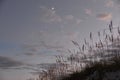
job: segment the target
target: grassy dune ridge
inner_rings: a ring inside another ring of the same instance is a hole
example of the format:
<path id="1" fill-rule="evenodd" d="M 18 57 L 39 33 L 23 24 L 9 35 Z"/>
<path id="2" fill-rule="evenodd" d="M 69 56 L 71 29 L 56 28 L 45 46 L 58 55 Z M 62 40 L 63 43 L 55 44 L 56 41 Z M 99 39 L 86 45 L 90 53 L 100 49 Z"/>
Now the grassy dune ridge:
<path id="1" fill-rule="evenodd" d="M 54 66 L 49 66 L 49 67 L 46 71 L 42 71 L 38 78 L 32 80 L 101 80 L 105 79 L 110 80 L 105 77 L 106 76 L 110 75 L 108 74 L 110 73 L 118 71 L 120 71 L 120 31 L 119 27 L 113 27 L 113 25 L 112 21 L 111 21 L 108 27 L 108 29 L 105 29 L 101 31 L 98 31 L 98 42 L 94 42 L 93 39 L 93 35 L 91 31 L 90 34 L 90 42 L 89 42 L 85 39 L 84 38 L 84 42 L 82 46 L 80 46 L 77 42 L 73 41 L 72 42 L 78 49 L 77 51 L 73 51 L 69 50 L 67 51 L 72 55 L 65 57 L 62 55 L 60 55 L 56 56 L 56 65 Z M 120 75 L 117 75 L 117 79 L 120 76 Z"/>

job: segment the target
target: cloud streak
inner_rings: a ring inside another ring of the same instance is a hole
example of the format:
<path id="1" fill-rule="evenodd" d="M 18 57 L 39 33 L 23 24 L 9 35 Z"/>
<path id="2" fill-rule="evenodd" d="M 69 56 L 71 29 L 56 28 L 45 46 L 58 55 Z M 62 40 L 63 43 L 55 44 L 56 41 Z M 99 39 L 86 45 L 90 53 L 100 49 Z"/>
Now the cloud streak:
<path id="1" fill-rule="evenodd" d="M 101 14 L 97 14 L 96 16 L 99 20 L 103 21 L 107 21 L 107 22 L 111 20 L 112 18 L 112 14 L 110 13 L 99 13 Z"/>
<path id="2" fill-rule="evenodd" d="M 41 43 L 37 45 L 38 44 L 27 44 L 22 47 L 25 49 L 27 49 L 34 52 L 37 51 L 42 47 L 46 48 L 47 49 L 60 49 L 65 47 L 57 45 L 52 45 L 48 44 L 44 41 L 41 41 Z"/>
<path id="3" fill-rule="evenodd" d="M 16 61 L 8 57 L 6 57 L 0 56 L 0 69 L 7 69 L 15 67 L 13 68 L 18 67 L 19 67 L 23 65 L 23 63 L 18 61 Z"/>
<path id="4" fill-rule="evenodd" d="M 41 41 L 41 46 L 42 46 L 48 49 L 60 49 L 65 47 L 62 46 L 54 45 L 50 45 L 46 43 L 43 41 Z"/>
<path id="5" fill-rule="evenodd" d="M 24 53 L 23 54 L 27 56 L 31 56 L 40 55 L 44 55 L 42 54 L 47 55 L 44 53 L 51 53 L 49 52 L 44 52 L 44 50 L 48 50 L 53 51 L 54 54 L 54 51 L 63 49 L 64 47 L 62 45 L 50 44 L 44 41 L 41 41 L 40 44 L 24 44 L 23 47 Z"/>

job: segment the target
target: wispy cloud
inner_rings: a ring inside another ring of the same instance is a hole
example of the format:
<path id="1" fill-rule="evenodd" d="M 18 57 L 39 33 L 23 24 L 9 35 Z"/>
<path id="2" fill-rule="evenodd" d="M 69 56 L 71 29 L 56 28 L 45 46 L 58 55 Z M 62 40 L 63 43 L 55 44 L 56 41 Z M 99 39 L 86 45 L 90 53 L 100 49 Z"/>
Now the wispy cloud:
<path id="1" fill-rule="evenodd" d="M 25 44 L 21 47 L 24 49 L 28 49 L 27 50 L 35 52 L 38 51 L 41 46 L 40 44 Z"/>
<path id="2" fill-rule="evenodd" d="M 24 55 L 29 56 L 42 55 L 47 55 L 44 53 L 48 53 L 48 52 L 44 52 L 44 50 L 46 50 L 53 51 L 54 53 L 54 51 L 63 49 L 65 48 L 61 45 L 51 44 L 44 41 L 42 41 L 38 44 L 24 44 L 22 48 L 23 48 L 24 52 L 23 53 Z M 49 53 L 50 53 L 51 52 L 49 52 Z"/>
<path id="3" fill-rule="evenodd" d="M 92 10 L 90 9 L 85 9 L 85 13 L 90 16 L 94 15 L 93 14 Z"/>
<path id="4" fill-rule="evenodd" d="M 81 19 L 76 19 L 76 24 L 80 24 L 83 20 Z"/>
<path id="5" fill-rule="evenodd" d="M 67 15 L 62 16 L 57 13 L 55 8 L 51 7 L 53 8 L 48 8 L 44 6 L 41 6 L 40 9 L 41 13 L 40 16 L 40 20 L 47 23 L 54 23 L 58 22 L 61 23 L 59 22 L 66 23 L 71 23 L 71 22 L 75 24 L 79 24 L 82 20 L 77 18 L 72 15 L 69 14 Z"/>
<path id="6" fill-rule="evenodd" d="M 19 67 L 23 65 L 23 63 L 12 59 L 8 57 L 6 57 L 0 56 L 0 69 L 8 69 L 14 67 Z"/>
<path id="7" fill-rule="evenodd" d="M 112 0 L 107 0 L 105 6 L 108 7 L 114 7 L 114 1 Z"/>
<path id="8" fill-rule="evenodd" d="M 76 25 L 80 24 L 83 20 L 75 17 L 76 16 L 70 15 L 65 15 L 63 18 L 63 22 L 66 23 L 74 25 Z"/>
<path id="9" fill-rule="evenodd" d="M 80 33 L 77 31 L 76 32 L 72 32 L 67 34 L 70 40 L 77 39 Z"/>
<path id="10" fill-rule="evenodd" d="M 62 21 L 61 17 L 57 14 L 54 8 L 48 8 L 44 6 L 42 6 L 40 7 L 41 11 L 41 15 L 40 13 L 41 16 L 40 17 L 43 22 L 51 23 L 52 22 L 61 22 Z"/>
<path id="11" fill-rule="evenodd" d="M 97 14 L 96 16 L 99 20 L 106 21 L 110 21 L 112 18 L 112 14 L 110 13 L 99 13 L 101 14 Z"/>
<path id="12" fill-rule="evenodd" d="M 47 42 L 41 41 L 41 45 L 48 49 L 58 49 L 65 48 L 62 46 L 56 45 L 52 45 L 45 43 Z"/>
<path id="13" fill-rule="evenodd" d="M 23 53 L 27 56 L 34 56 L 36 54 L 32 52 L 25 52 L 27 53 Z"/>
<path id="14" fill-rule="evenodd" d="M 36 45 L 38 44 L 27 44 L 23 46 L 24 48 L 30 50 L 31 51 L 32 49 L 33 52 L 39 50 L 40 50 L 41 47 L 43 47 L 47 49 L 60 49 L 65 47 L 57 45 L 52 45 L 48 44 L 44 41 L 41 41 L 40 44 Z"/>
<path id="15" fill-rule="evenodd" d="M 66 15 L 65 18 L 67 20 L 73 20 L 74 18 L 74 16 L 72 15 Z"/>

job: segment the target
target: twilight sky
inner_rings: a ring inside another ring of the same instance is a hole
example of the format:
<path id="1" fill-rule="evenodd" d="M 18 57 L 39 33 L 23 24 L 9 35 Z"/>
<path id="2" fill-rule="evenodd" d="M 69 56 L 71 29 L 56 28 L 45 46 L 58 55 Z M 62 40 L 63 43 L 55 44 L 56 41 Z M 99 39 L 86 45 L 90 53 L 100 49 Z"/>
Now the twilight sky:
<path id="1" fill-rule="evenodd" d="M 80 44 L 82 44 L 84 39 L 85 38 L 89 40 L 89 33 L 92 32 L 95 34 L 100 30 L 106 28 L 110 21 L 113 20 L 115 26 L 116 26 L 120 25 L 120 18 L 119 20 L 120 14 L 120 0 L 0 0 L 0 80 L 25 80 L 31 76 L 30 72 L 31 71 L 27 70 L 9 69 L 14 67 L 16 68 L 25 65 L 33 65 L 43 63 L 50 63 L 55 62 L 55 60 L 54 56 L 60 54 L 67 55 L 67 49 L 72 49 L 75 47 L 74 46 L 71 42 L 71 40 L 77 41 Z M 97 36 L 96 38 L 94 34 L 95 40 L 96 40 Z"/>

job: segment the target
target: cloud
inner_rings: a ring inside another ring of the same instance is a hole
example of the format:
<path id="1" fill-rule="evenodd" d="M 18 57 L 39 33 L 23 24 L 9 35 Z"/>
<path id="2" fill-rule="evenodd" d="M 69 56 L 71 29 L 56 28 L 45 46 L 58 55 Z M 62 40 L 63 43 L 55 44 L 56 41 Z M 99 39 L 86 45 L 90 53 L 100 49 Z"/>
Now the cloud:
<path id="1" fill-rule="evenodd" d="M 44 52 L 42 51 L 46 50 L 50 50 L 50 51 L 54 50 L 55 51 L 59 49 L 60 50 L 64 48 L 62 45 L 56 45 L 56 43 L 52 44 L 48 43 L 44 41 L 41 41 L 40 44 L 24 44 L 22 47 L 24 51 L 24 53 L 23 54 L 27 56 L 32 56 L 44 54 Z M 50 52 L 49 51 L 49 53 L 50 53 Z"/>
<path id="2" fill-rule="evenodd" d="M 44 47 L 48 49 L 60 49 L 64 47 L 62 46 L 56 45 L 52 45 L 48 44 L 44 41 L 41 41 L 40 44 L 27 44 L 23 46 L 25 48 L 33 51 L 37 51 L 38 50 L 42 47 Z"/>
<path id="3" fill-rule="evenodd" d="M 107 0 L 106 4 L 104 5 L 107 7 L 114 7 L 114 2 L 111 0 Z"/>
<path id="4" fill-rule="evenodd" d="M 44 6 L 42 6 L 40 7 L 41 11 L 41 15 L 40 13 L 41 16 L 40 17 L 43 22 L 51 23 L 52 22 L 61 22 L 62 20 L 60 16 L 56 13 L 55 8 L 54 9 L 52 8 L 48 8 Z"/>
<path id="5" fill-rule="evenodd" d="M 83 20 L 81 19 L 76 19 L 76 24 L 80 24 Z"/>
<path id="6" fill-rule="evenodd" d="M 32 52 L 27 52 L 23 54 L 26 54 L 24 55 L 30 56 L 34 56 L 36 54 Z"/>
<path id="7" fill-rule="evenodd" d="M 112 14 L 108 13 L 99 13 L 101 14 L 97 14 L 96 17 L 100 20 L 109 22 L 107 21 L 110 21 L 112 18 Z"/>
<path id="8" fill-rule="evenodd" d="M 80 19 L 75 17 L 72 15 L 65 15 L 62 20 L 63 20 L 64 23 L 73 24 L 71 25 L 76 25 L 80 24 L 83 20 Z"/>
<path id="9" fill-rule="evenodd" d="M 65 47 L 58 45 L 52 45 L 48 44 L 43 41 L 41 41 L 41 45 L 48 49 L 61 49 Z"/>
<path id="10" fill-rule="evenodd" d="M 79 24 L 82 20 L 77 18 L 70 14 L 61 16 L 62 15 L 60 15 L 56 12 L 56 8 L 53 7 L 49 8 L 45 7 L 47 6 L 41 6 L 40 9 L 40 13 L 41 11 L 40 15 L 40 19 L 42 22 L 49 23 L 62 23 L 62 24 L 66 23 L 64 24 L 68 23 L 69 24 L 70 23 L 75 24 Z"/>
<path id="11" fill-rule="evenodd" d="M 37 52 L 41 46 L 40 44 L 24 44 L 22 47 L 23 49 L 28 50 L 33 52 Z"/>
<path id="12" fill-rule="evenodd" d="M 0 56 L 0 69 L 8 69 L 14 67 L 19 67 L 23 65 L 23 63 L 18 61 L 16 61 L 8 57 L 6 57 Z"/>
<path id="13" fill-rule="evenodd" d="M 85 9 L 85 13 L 90 16 L 94 15 L 93 14 L 91 9 Z"/>
<path id="14" fill-rule="evenodd" d="M 66 15 L 65 18 L 67 20 L 73 20 L 74 18 L 74 16 L 72 15 Z"/>
<path id="15" fill-rule="evenodd" d="M 69 32 L 67 35 L 70 40 L 74 40 L 77 39 L 80 33 L 77 31 L 75 32 Z"/>

